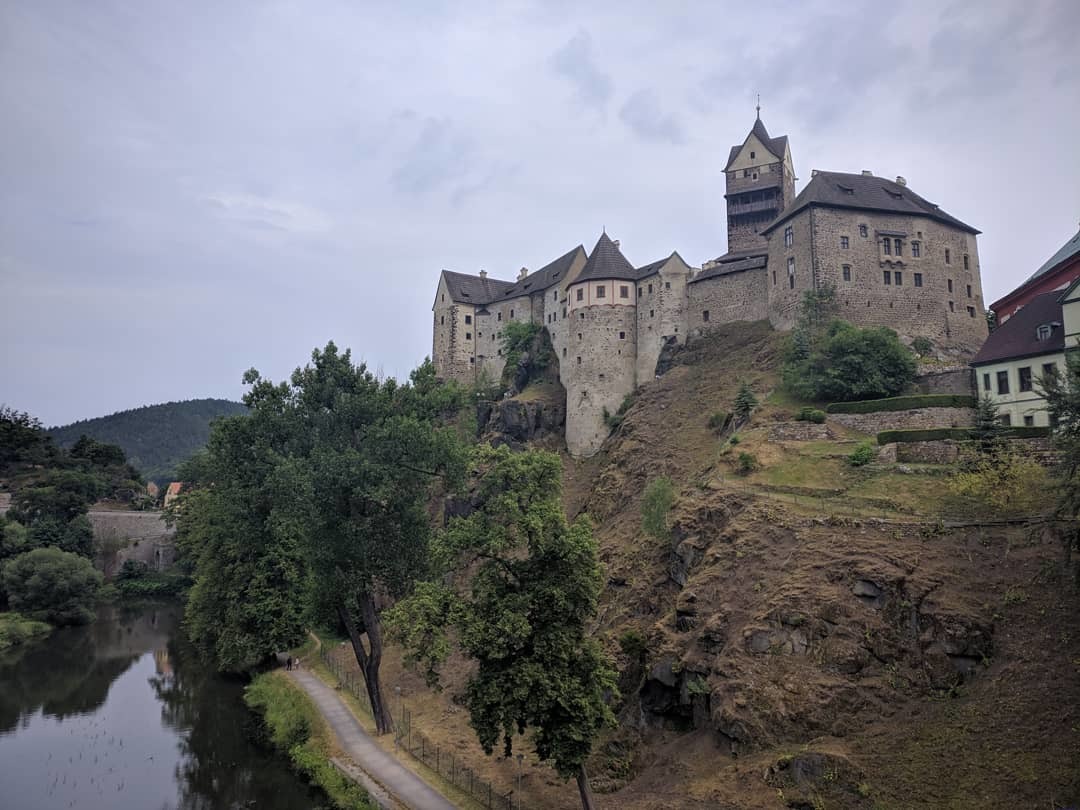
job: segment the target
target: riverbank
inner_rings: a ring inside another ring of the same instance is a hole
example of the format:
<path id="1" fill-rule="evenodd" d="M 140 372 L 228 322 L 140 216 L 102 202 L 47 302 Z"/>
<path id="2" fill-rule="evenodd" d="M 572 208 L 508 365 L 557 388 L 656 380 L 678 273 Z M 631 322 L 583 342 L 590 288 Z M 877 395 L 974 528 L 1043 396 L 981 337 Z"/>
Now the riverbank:
<path id="1" fill-rule="evenodd" d="M 53 627 L 46 622 L 34 620 L 15 612 L 0 612 L 0 651 L 46 638 L 53 631 Z"/>
<path id="2" fill-rule="evenodd" d="M 275 747 L 287 754 L 296 769 L 312 782 L 324 790 L 339 810 L 378 810 L 377 806 L 371 802 L 366 791 L 335 768 L 331 761 L 338 753 L 336 741 L 324 718 L 307 694 L 281 671 L 271 671 L 258 676 L 245 690 L 245 702 L 262 717 L 270 740 Z"/>

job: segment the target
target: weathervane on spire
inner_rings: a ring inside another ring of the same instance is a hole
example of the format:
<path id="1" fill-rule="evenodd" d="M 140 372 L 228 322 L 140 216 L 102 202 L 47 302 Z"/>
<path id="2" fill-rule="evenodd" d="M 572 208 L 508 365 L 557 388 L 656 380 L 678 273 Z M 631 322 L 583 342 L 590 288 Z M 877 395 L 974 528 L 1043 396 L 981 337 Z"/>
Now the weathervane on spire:
<path id="1" fill-rule="evenodd" d="M 760 111 L 761 107 L 760 102 L 760 92 L 757 95 L 757 104 L 756 106 L 757 120 L 760 120 Z"/>

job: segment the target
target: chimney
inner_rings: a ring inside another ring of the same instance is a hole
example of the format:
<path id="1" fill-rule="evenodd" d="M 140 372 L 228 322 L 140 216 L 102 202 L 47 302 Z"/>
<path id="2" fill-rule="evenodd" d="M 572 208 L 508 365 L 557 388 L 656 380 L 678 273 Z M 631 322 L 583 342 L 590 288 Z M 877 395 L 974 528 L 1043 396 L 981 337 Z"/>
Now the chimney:
<path id="1" fill-rule="evenodd" d="M 873 176 L 873 175 L 872 171 L 863 169 L 860 173 L 864 176 Z"/>
<path id="2" fill-rule="evenodd" d="M 479 270 L 479 275 L 481 279 L 486 279 L 487 277 L 487 271 L 483 269 Z"/>
<path id="3" fill-rule="evenodd" d="M 907 183 L 906 179 L 902 176 L 897 175 L 895 183 L 896 182 L 898 185 L 906 187 Z"/>
<path id="4" fill-rule="evenodd" d="M 817 176 L 819 172 L 820 171 L 816 169 L 812 169 L 811 172 L 811 176 L 812 178 Z"/>
<path id="5" fill-rule="evenodd" d="M 517 281 L 520 281 L 527 277 L 529 271 L 527 267 L 522 267 L 519 272 L 517 277 Z"/>
<path id="6" fill-rule="evenodd" d="M 616 239 L 612 241 L 614 245 L 617 249 L 619 249 L 621 244 L 620 240 Z"/>

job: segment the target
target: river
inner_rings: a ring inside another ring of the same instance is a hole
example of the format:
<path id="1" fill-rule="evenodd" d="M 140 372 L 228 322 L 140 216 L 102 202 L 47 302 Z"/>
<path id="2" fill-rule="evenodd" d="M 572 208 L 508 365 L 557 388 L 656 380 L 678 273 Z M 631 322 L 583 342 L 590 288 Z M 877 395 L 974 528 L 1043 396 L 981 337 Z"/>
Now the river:
<path id="1" fill-rule="evenodd" d="M 242 702 L 242 684 L 213 674 L 185 639 L 180 628 L 181 609 L 174 604 L 137 607 L 113 606 L 100 608 L 95 624 L 56 631 L 44 641 L 0 654 L 0 807 L 12 810 L 48 810 L 68 808 L 83 810 L 226 810 L 305 810 L 329 805 L 324 796 L 295 776 L 285 759 L 252 743 L 246 733 L 253 718 Z"/>

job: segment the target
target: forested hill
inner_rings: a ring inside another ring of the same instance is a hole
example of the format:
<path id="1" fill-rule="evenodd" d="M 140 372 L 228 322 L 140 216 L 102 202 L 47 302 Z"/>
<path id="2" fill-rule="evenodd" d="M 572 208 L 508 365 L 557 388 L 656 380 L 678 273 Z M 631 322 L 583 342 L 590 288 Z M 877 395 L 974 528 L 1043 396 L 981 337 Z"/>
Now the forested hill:
<path id="1" fill-rule="evenodd" d="M 118 445 L 125 451 L 129 462 L 139 469 L 145 478 L 160 481 L 173 479 L 177 465 L 205 445 L 208 439 L 210 422 L 219 417 L 245 413 L 247 408 L 240 403 L 222 399 L 196 399 L 142 407 L 49 429 L 49 433 L 61 447 L 70 447 L 84 434 L 100 441 Z"/>

